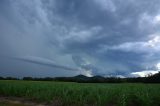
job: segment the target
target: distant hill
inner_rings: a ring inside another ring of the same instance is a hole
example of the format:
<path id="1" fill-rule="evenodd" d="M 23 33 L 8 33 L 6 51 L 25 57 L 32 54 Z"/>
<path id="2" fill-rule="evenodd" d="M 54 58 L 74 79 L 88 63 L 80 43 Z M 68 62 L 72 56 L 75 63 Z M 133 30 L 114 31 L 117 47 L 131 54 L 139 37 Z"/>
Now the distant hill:
<path id="1" fill-rule="evenodd" d="M 129 78 L 125 78 L 111 77 L 106 77 L 98 76 L 88 77 L 83 75 L 79 75 L 72 77 L 57 77 L 53 78 L 53 77 L 40 78 L 24 77 L 22 80 L 33 81 L 56 81 L 71 82 L 86 83 L 160 83 L 160 71 L 159 73 L 146 77 Z M 0 80 L 21 80 L 21 79 L 14 78 L 10 77 L 5 77 L 7 78 L 0 77 Z"/>
<path id="2" fill-rule="evenodd" d="M 76 76 L 73 78 L 82 79 L 88 79 L 90 78 L 84 75 L 80 75 L 82 74 Z"/>

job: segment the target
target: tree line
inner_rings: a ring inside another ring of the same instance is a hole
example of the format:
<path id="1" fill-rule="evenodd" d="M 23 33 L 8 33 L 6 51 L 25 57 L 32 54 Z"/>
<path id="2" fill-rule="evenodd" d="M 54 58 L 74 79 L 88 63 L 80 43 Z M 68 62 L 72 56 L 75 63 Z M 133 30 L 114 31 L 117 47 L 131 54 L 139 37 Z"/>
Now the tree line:
<path id="1" fill-rule="evenodd" d="M 71 82 L 86 83 L 160 83 L 160 72 L 154 75 L 151 75 L 147 77 L 143 77 L 129 78 L 121 78 L 113 77 L 109 77 L 105 78 L 107 77 L 97 76 L 91 77 L 87 77 L 83 75 L 79 75 L 74 77 L 57 77 L 53 78 L 51 77 L 39 78 L 27 77 L 23 77 L 22 79 L 11 77 L 0 77 L 0 80 L 18 80 L 33 81 L 56 81 Z"/>

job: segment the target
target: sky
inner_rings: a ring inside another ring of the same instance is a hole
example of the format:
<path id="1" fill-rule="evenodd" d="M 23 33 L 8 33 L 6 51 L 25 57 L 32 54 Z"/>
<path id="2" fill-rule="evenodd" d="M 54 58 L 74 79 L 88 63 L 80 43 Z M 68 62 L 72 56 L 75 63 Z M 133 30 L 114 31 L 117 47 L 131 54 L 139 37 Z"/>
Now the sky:
<path id="1" fill-rule="evenodd" d="M 120 76 L 124 77 L 143 76 L 150 73 L 154 74 L 160 71 L 160 0 L 86 0 L 0 0 L 0 76 L 4 76 L 23 77 L 27 76 L 40 77 L 73 76 L 81 74 L 88 76 L 93 76 L 97 75 L 106 76 Z"/>

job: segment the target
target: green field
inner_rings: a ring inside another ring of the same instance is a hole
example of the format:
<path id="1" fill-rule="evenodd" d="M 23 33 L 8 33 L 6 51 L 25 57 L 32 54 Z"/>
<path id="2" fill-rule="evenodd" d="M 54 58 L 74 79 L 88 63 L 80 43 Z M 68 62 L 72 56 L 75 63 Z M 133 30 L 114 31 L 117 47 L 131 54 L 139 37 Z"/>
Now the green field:
<path id="1" fill-rule="evenodd" d="M 156 106 L 160 106 L 160 84 L 131 84 L 126 83 L 122 84 L 109 84 L 83 83 L 62 82 L 56 82 L 36 81 L 5 81 L 1 80 L 0 83 L 0 96 L 15 97 L 21 97 L 27 99 L 33 100 L 40 103 L 52 103 L 58 100 L 59 106 L 152 106 L 150 105 Z"/>

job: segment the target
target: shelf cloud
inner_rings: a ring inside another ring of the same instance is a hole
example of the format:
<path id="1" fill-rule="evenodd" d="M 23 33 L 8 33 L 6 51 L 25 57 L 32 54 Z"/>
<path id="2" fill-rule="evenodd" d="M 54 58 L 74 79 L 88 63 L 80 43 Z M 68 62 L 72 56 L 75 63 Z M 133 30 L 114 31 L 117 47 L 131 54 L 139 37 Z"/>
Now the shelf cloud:
<path id="1" fill-rule="evenodd" d="M 52 60 L 47 59 L 39 57 L 29 56 L 25 56 L 27 57 L 14 57 L 14 59 L 25 62 L 27 62 L 35 64 L 47 66 L 60 69 L 62 70 L 77 71 L 81 71 L 79 69 L 73 68 L 70 67 L 57 64 Z"/>

